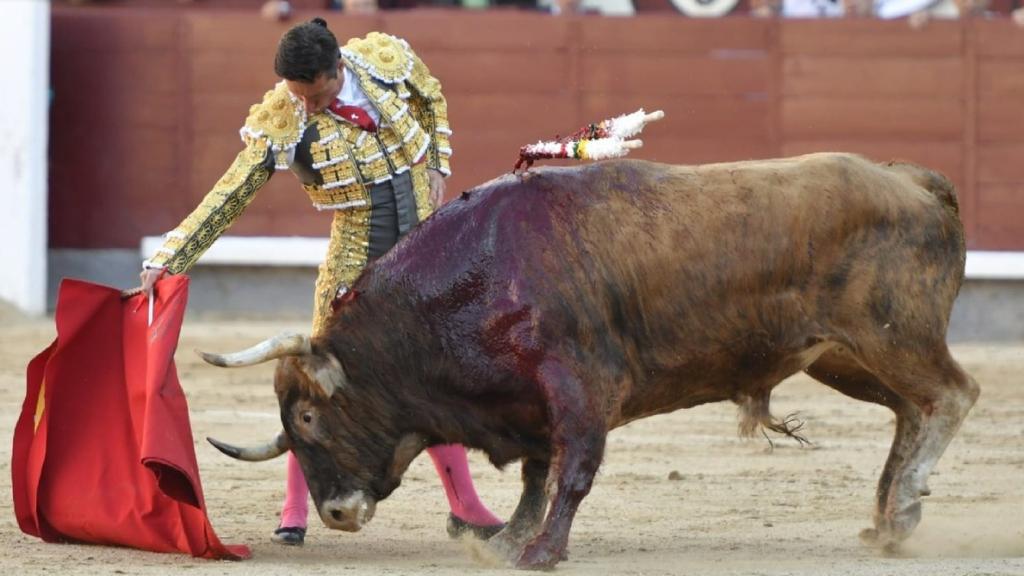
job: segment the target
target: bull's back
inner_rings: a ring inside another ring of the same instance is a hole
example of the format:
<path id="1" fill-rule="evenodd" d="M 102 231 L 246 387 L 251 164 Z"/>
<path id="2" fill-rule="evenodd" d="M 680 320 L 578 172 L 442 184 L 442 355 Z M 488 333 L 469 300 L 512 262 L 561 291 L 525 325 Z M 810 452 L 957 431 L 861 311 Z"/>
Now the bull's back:
<path id="1" fill-rule="evenodd" d="M 582 292 L 602 294 L 601 285 L 631 288 L 639 297 L 672 299 L 700 297 L 705 304 L 715 304 L 715 293 L 743 287 L 750 293 L 770 292 L 814 282 L 829 268 L 841 268 L 854 249 L 868 250 L 884 260 L 883 248 L 915 249 L 924 260 L 949 261 L 949 274 L 962 273 L 963 234 L 955 209 L 955 196 L 943 177 L 911 165 L 883 166 L 852 155 L 818 154 L 788 159 L 695 166 L 674 166 L 636 161 L 609 162 L 575 169 L 553 169 L 538 172 L 507 196 L 519 196 L 511 217 L 501 219 L 496 241 L 509 248 L 506 256 L 546 271 L 545 278 L 569 278 L 592 287 Z"/>

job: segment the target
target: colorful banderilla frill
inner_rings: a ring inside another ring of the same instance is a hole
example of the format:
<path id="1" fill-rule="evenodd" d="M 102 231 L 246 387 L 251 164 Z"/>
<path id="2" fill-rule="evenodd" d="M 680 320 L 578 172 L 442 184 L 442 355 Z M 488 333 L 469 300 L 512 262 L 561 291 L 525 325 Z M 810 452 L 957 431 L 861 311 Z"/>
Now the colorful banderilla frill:
<path id="1" fill-rule="evenodd" d="M 630 150 L 642 147 L 642 141 L 638 139 L 626 140 L 640 133 L 646 124 L 664 118 L 664 112 L 658 111 L 647 113 L 641 109 L 635 112 L 585 126 L 569 136 L 551 141 L 541 142 L 524 146 L 520 150 L 519 158 L 512 171 L 518 170 L 525 162 L 527 170 L 536 159 L 555 158 L 574 158 L 590 160 L 597 160 L 626 156 Z"/>

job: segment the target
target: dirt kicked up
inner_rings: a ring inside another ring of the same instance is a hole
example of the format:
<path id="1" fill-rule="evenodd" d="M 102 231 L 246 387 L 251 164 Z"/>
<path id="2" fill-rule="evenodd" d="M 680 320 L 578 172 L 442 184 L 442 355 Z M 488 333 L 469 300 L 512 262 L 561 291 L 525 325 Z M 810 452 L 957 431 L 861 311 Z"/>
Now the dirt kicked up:
<path id="1" fill-rule="evenodd" d="M 824 575 L 1024 575 L 1024 343 L 1014 346 L 957 346 L 952 353 L 981 385 L 982 395 L 930 479 L 932 495 L 924 498 L 923 520 L 899 557 L 886 557 L 858 542 L 858 531 L 870 525 L 875 486 L 889 449 L 895 419 L 887 409 L 849 399 L 805 377 L 794 377 L 773 394 L 773 411 L 778 415 L 799 411 L 812 446 L 801 448 L 792 440 L 774 437 L 774 451 L 765 440 L 740 440 L 735 407 L 728 403 L 704 406 L 631 424 L 610 434 L 604 465 L 574 524 L 567 560 L 556 568 L 558 574 Z M 449 575 L 513 573 L 482 561 L 473 543 L 449 540 L 444 530 L 447 504 L 428 458 L 419 456 L 392 497 L 380 503 L 374 520 L 358 535 L 329 531 L 313 516 L 304 548 L 286 548 L 270 543 L 284 489 L 284 458 L 254 465 L 225 458 L 203 440 L 207 435 L 241 444 L 264 441 L 281 428 L 271 384 L 272 364 L 229 371 L 204 364 L 191 350 L 228 351 L 241 348 L 285 329 L 307 331 L 306 323 L 187 320 L 177 356 L 180 380 L 189 400 L 196 449 L 211 521 L 223 541 L 252 546 L 254 558 L 240 563 L 218 562 L 99 546 L 47 544 L 19 532 L 12 509 L 10 479 L 11 436 L 24 394 L 24 368 L 29 359 L 54 338 L 50 321 L 27 321 L 3 312 L 0 324 L 0 426 L 6 439 L 0 449 L 0 549 L 0 574 L 185 574 L 190 575 L 367 574 Z M 470 455 L 478 490 L 494 511 L 507 518 L 516 504 L 521 489 L 517 465 L 498 472 L 479 454 Z"/>

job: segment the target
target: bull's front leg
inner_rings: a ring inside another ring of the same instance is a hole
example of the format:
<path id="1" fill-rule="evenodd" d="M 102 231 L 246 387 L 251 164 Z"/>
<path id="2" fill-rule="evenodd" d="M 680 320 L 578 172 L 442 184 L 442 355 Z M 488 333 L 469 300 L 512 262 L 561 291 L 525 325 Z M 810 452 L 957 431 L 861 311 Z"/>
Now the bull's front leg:
<path id="1" fill-rule="evenodd" d="M 541 531 L 524 549 L 517 562 L 517 568 L 544 569 L 554 567 L 566 554 L 569 532 L 578 506 L 589 491 L 602 459 L 606 434 L 605 424 L 585 390 L 579 377 L 559 362 L 547 361 L 538 370 L 541 387 L 546 396 L 550 426 L 552 457 L 548 479 L 554 484 L 554 495 Z"/>
<path id="2" fill-rule="evenodd" d="M 517 507 L 505 528 L 498 534 L 487 541 L 487 547 L 505 559 L 516 561 L 523 548 L 540 530 L 547 504 L 546 486 L 550 463 L 541 460 L 525 459 L 522 466 L 523 491 Z"/>

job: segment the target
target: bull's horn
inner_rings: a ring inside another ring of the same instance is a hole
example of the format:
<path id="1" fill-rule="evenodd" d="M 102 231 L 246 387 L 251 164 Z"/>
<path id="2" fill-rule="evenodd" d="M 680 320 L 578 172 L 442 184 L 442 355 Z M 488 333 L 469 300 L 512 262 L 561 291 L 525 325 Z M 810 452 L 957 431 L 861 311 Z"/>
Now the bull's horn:
<path id="1" fill-rule="evenodd" d="M 290 449 L 290 442 L 282 430 L 272 441 L 261 446 L 251 447 L 238 447 L 230 445 L 209 437 L 206 440 L 223 453 L 235 459 L 252 462 L 258 462 L 272 459 L 286 452 Z"/>
<path id="2" fill-rule="evenodd" d="M 311 353 L 311 346 L 309 336 L 302 334 L 286 332 L 269 339 L 247 349 L 238 352 L 227 354 L 218 354 L 196 351 L 207 363 L 222 367 L 232 367 L 249 366 L 286 356 L 306 355 Z"/>

